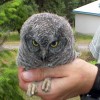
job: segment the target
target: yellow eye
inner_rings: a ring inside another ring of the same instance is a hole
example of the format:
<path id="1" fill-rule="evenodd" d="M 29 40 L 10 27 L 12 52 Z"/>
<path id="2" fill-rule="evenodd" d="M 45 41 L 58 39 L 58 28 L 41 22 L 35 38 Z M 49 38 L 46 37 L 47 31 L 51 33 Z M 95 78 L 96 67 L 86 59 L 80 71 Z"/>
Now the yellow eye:
<path id="1" fill-rule="evenodd" d="M 51 47 L 55 48 L 56 47 L 57 47 L 59 42 L 58 41 L 54 41 L 51 43 Z"/>
<path id="2" fill-rule="evenodd" d="M 39 46 L 39 44 L 34 40 L 33 39 L 32 44 L 35 46 Z"/>

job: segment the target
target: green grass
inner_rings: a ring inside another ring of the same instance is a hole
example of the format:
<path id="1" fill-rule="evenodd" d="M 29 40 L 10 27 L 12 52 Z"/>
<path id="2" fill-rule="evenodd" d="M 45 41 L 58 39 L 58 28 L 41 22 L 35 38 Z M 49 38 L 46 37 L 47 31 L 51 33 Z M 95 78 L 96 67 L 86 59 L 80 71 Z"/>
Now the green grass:
<path id="1" fill-rule="evenodd" d="M 95 61 L 96 61 L 94 57 L 92 56 L 91 52 L 87 51 L 81 51 L 81 53 L 80 58 L 83 59 L 88 62 Z"/>
<path id="2" fill-rule="evenodd" d="M 10 33 L 10 35 L 8 37 L 7 41 L 10 42 L 11 41 L 12 42 L 21 40 L 20 39 L 20 34 L 17 32 L 14 32 Z"/>
<path id="3" fill-rule="evenodd" d="M 0 32 L 0 39 L 2 39 L 2 37 L 7 36 L 7 41 L 10 42 L 19 41 L 20 39 L 20 34 L 16 31 L 14 32 L 7 33 L 5 32 Z"/>
<path id="4" fill-rule="evenodd" d="M 90 43 L 93 37 L 94 36 L 89 35 L 79 34 L 80 33 L 76 33 L 74 34 L 76 42 L 75 40 L 76 43 L 81 43 L 85 44 L 86 43 Z"/>
<path id="5" fill-rule="evenodd" d="M 95 65 L 97 62 L 95 59 L 94 61 L 90 61 L 90 63 Z"/>

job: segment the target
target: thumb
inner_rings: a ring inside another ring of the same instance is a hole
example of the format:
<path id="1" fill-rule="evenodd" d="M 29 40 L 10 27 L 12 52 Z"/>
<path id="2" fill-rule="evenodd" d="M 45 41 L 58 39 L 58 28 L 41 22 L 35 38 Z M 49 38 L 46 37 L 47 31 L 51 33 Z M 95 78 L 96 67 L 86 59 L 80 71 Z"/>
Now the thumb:
<path id="1" fill-rule="evenodd" d="M 60 66 L 59 68 L 59 66 L 55 68 L 44 68 L 32 69 L 27 71 L 23 71 L 22 75 L 21 75 L 23 80 L 26 81 L 30 82 L 33 81 L 40 81 L 48 77 L 54 78 L 58 78 L 59 76 L 59 78 L 67 76 L 66 75 L 66 74 L 64 66 Z"/>
<path id="2" fill-rule="evenodd" d="M 22 78 L 23 80 L 28 82 L 35 81 L 40 81 L 44 79 L 42 78 L 44 78 L 42 74 L 43 74 L 41 70 L 42 69 L 32 69 L 30 70 L 24 71 L 22 74 Z"/>

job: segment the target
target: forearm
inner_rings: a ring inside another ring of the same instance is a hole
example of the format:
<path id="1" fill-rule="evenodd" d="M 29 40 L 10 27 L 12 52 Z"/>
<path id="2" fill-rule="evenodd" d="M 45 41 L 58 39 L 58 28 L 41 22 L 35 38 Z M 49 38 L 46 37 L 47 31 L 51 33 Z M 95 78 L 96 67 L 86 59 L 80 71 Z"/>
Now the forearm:
<path id="1" fill-rule="evenodd" d="M 88 94 L 89 94 L 93 97 L 100 97 L 100 64 L 96 64 L 96 65 L 98 68 L 98 70 L 96 78 L 94 84 L 92 88 Z"/>
<path id="2" fill-rule="evenodd" d="M 81 100 L 85 100 L 86 99 L 91 100 L 93 97 L 94 99 L 93 100 L 99 100 L 100 94 L 100 64 L 96 64 L 97 68 L 98 66 L 98 71 L 94 82 L 93 86 L 89 92 L 87 93 L 88 94 L 82 95 Z"/>

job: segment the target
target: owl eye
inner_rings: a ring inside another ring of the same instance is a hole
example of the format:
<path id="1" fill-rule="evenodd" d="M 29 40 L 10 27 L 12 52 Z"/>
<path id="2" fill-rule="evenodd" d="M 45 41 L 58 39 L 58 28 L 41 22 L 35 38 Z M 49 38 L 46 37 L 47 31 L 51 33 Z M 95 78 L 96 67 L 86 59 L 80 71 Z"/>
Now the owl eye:
<path id="1" fill-rule="evenodd" d="M 37 47 L 38 46 L 40 45 L 34 40 L 33 39 L 32 44 Z"/>
<path id="2" fill-rule="evenodd" d="M 55 48 L 56 47 L 57 47 L 59 42 L 58 41 L 54 41 L 51 43 L 51 47 Z"/>

